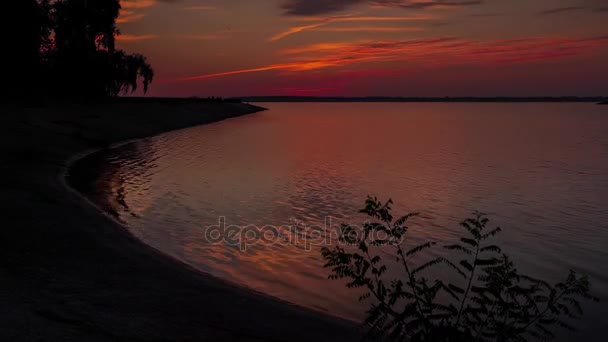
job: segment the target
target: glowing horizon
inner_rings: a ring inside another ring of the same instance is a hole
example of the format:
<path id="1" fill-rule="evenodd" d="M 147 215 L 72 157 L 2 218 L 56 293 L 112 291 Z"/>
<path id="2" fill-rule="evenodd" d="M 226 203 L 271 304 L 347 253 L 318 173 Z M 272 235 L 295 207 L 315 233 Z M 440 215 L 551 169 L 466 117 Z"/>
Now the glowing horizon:
<path id="1" fill-rule="evenodd" d="M 119 28 L 118 44 L 130 51 L 146 54 L 156 70 L 157 78 L 150 91 L 153 96 L 205 96 L 296 95 L 322 89 L 315 95 L 336 96 L 517 96 L 606 95 L 608 67 L 603 61 L 608 58 L 608 31 L 604 26 L 608 11 L 601 0 L 576 0 L 566 1 L 540 0 L 533 3 L 521 0 L 500 3 L 493 1 L 409 0 L 311 1 L 297 0 L 240 2 L 212 0 L 123 0 Z"/>

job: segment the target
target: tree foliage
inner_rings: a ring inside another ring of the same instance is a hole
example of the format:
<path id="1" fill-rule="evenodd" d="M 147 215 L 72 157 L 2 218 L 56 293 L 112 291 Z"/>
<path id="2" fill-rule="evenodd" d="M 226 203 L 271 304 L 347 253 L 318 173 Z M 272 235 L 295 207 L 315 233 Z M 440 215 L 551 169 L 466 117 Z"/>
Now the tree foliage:
<path id="1" fill-rule="evenodd" d="M 323 248 L 322 255 L 326 262 L 325 267 L 331 269 L 330 279 L 347 279 L 347 287 L 364 289 L 365 293 L 358 299 L 371 301 L 364 324 L 369 328 L 367 337 L 400 341 L 527 341 L 531 339 L 548 340 L 554 338 L 556 328 L 573 330 L 572 321 L 583 315 L 580 300 L 598 300 L 591 295 L 588 278 L 571 271 L 564 281 L 552 285 L 546 282 L 520 273 L 502 249 L 490 242 L 502 229 L 488 227 L 489 220 L 484 214 L 476 213 L 461 223 L 464 233 L 458 242 L 442 247 L 454 254 L 448 257 L 421 258 L 426 250 L 436 247 L 433 241 L 408 247 L 408 220 L 417 214 L 409 214 L 395 220 L 391 213 L 392 200 L 383 203 L 370 196 L 361 212 L 373 219 L 360 228 L 342 224 L 339 240 L 345 247 Z M 391 278 L 386 276 L 389 267 L 401 267 L 400 277 Z M 388 263 L 382 258 L 390 254 L 396 262 Z M 444 275 L 447 279 L 431 279 L 432 274 Z M 446 276 L 449 269 L 453 276 Z"/>
<path id="2" fill-rule="evenodd" d="M 12 3 L 19 18 L 25 18 L 16 29 L 14 49 L 10 54 L 10 66 L 14 64 L 23 66 L 8 76 L 14 86 L 12 96 L 30 97 L 37 95 L 65 98 L 79 98 L 83 99 L 112 97 L 137 90 L 139 81 L 143 86 L 143 91 L 146 92 L 154 77 L 153 69 L 144 56 L 137 54 L 129 54 L 115 48 L 116 37 L 119 33 L 115 23 L 121 9 L 119 0 L 20 0 Z"/>

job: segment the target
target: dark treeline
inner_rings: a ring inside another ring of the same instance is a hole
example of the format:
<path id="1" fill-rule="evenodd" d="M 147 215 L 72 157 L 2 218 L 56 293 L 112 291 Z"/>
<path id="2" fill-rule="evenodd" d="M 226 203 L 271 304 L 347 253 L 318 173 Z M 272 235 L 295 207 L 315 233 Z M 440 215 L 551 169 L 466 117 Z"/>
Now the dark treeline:
<path id="1" fill-rule="evenodd" d="M 10 35 L 8 44 L 10 48 L 4 54 L 8 59 L 6 76 L 11 86 L 1 95 L 9 100 L 54 99 L 79 100 L 100 99 L 134 91 L 138 88 L 138 80 L 142 84 L 145 93 L 155 74 L 143 55 L 129 53 L 116 49 L 115 40 L 119 32 L 115 25 L 120 9 L 120 0 L 21 0 L 9 2 L 9 13 L 16 16 L 16 25 L 4 34 Z"/>

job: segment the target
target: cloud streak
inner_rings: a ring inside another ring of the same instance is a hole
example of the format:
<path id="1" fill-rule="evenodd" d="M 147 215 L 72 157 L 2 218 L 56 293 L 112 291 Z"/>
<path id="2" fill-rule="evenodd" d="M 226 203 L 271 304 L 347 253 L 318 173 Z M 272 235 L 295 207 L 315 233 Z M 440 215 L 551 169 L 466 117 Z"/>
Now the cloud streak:
<path id="1" fill-rule="evenodd" d="M 146 16 L 145 11 L 155 6 L 159 3 L 174 3 L 180 0 L 121 0 L 121 9 L 120 14 L 117 20 L 117 23 L 129 23 L 138 21 L 142 19 Z"/>
<path id="2" fill-rule="evenodd" d="M 125 34 L 121 34 L 117 36 L 116 35 L 116 40 L 120 42 L 133 42 L 153 39 L 158 38 L 158 35 L 151 35 L 153 34 L 143 35 Z"/>
<path id="3" fill-rule="evenodd" d="M 577 6 L 573 6 L 569 7 L 565 7 L 555 8 L 539 12 L 540 15 L 552 15 L 565 13 L 569 12 L 578 11 L 586 9 L 585 7 Z"/>
<path id="4" fill-rule="evenodd" d="M 134 11 L 128 10 L 122 10 L 120 11 L 120 15 L 117 19 L 116 22 L 120 24 L 123 23 L 127 23 L 139 21 L 145 17 L 145 14 L 141 13 L 138 13 Z"/>
<path id="5" fill-rule="evenodd" d="M 480 0 L 419 0 L 375 0 L 373 3 L 374 6 L 379 7 L 394 7 L 406 9 L 455 9 L 464 7 L 468 6 L 479 5 L 484 2 Z"/>
<path id="6" fill-rule="evenodd" d="M 325 32 L 383 32 L 387 33 L 394 32 L 412 32 L 423 31 L 424 29 L 420 27 L 387 27 L 365 26 L 358 26 L 354 27 L 324 27 L 313 29 L 314 31 Z"/>
<path id="7" fill-rule="evenodd" d="M 135 22 L 144 19 L 145 15 L 144 11 L 156 5 L 158 1 L 154 0 L 122 0 L 120 14 L 116 22 L 120 24 Z"/>
<path id="8" fill-rule="evenodd" d="M 122 0 L 121 3 L 121 8 L 124 9 L 142 9 L 149 8 L 155 5 L 156 5 L 157 1 L 155 0 Z"/>
<path id="9" fill-rule="evenodd" d="M 270 42 L 274 42 L 282 39 L 291 35 L 310 30 L 323 26 L 328 24 L 330 22 L 324 21 L 322 22 L 306 25 L 292 27 L 271 37 L 269 40 Z"/>
<path id="10" fill-rule="evenodd" d="M 319 15 L 343 11 L 353 6 L 365 4 L 377 7 L 390 7 L 408 9 L 430 9 L 434 8 L 441 9 L 453 9 L 462 7 L 482 4 L 483 0 L 285 0 L 282 5 L 285 15 L 291 15 L 302 16 Z"/>
<path id="11" fill-rule="evenodd" d="M 472 64 L 477 65 L 492 65 L 534 62 L 570 57 L 590 53 L 598 48 L 608 46 L 608 36 L 586 38 L 530 37 L 502 40 L 475 41 L 450 37 L 440 37 L 424 39 L 353 43 L 333 43 L 315 44 L 295 49 L 286 50 L 282 53 L 291 57 L 285 62 L 254 68 L 199 75 L 164 81 L 171 82 L 192 81 L 248 73 L 281 70 L 288 72 L 297 72 L 333 68 L 341 68 L 363 63 L 379 61 L 388 62 L 399 62 L 406 65 L 429 68 L 445 67 L 452 65 Z"/>
<path id="12" fill-rule="evenodd" d="M 365 0 L 287 0 L 283 3 L 282 7 L 287 15 L 316 15 L 342 11 L 354 5 L 360 4 L 365 2 Z"/>
<path id="13" fill-rule="evenodd" d="M 295 34 L 311 30 L 341 32 L 352 32 L 356 31 L 356 28 L 332 28 L 334 29 L 324 28 L 320 28 L 333 23 L 348 22 L 396 22 L 400 21 L 404 22 L 413 21 L 425 21 L 435 19 L 437 17 L 429 16 L 389 17 L 367 16 L 333 16 L 335 17 L 319 18 L 305 18 L 306 21 L 317 21 L 310 24 L 303 25 L 292 27 L 276 34 L 269 39 L 270 42 L 274 42 Z M 380 27 L 377 31 L 383 31 Z M 404 30 L 408 30 L 405 27 Z"/>

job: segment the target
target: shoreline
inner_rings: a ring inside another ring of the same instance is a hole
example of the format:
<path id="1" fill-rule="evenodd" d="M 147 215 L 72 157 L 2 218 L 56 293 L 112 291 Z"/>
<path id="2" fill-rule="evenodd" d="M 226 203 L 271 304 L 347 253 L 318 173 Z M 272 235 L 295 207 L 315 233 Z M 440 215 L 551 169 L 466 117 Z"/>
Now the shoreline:
<path id="1" fill-rule="evenodd" d="M 84 106 L 40 108 L 9 108 L 3 118 L 2 150 L 8 161 L 1 167 L 3 187 L 7 190 L 0 199 L 8 224 L 0 232 L 3 247 L 0 254 L 0 305 L 9 309 L 0 314 L 0 339 L 22 341 L 43 339 L 68 341 L 145 340 L 352 340 L 357 336 L 352 323 L 291 304 L 203 273 L 184 263 L 166 255 L 136 239 L 121 225 L 98 208 L 93 201 L 72 187 L 65 176 L 70 166 L 90 154 L 120 142 L 124 143 L 178 129 L 214 122 L 264 110 L 260 107 L 235 103 L 190 103 L 182 100 L 179 104 L 155 103 L 114 103 L 93 108 Z"/>
<path id="2" fill-rule="evenodd" d="M 104 148 L 88 150 L 75 156 L 66 162 L 67 165 L 64 173 L 59 176 L 61 183 L 71 192 L 85 201 L 125 230 L 125 233 L 152 249 L 157 253 L 174 261 L 198 273 L 215 278 L 241 290 L 251 292 L 252 295 L 261 296 L 270 300 L 277 301 L 291 307 L 296 307 L 353 324 L 357 323 L 343 317 L 332 315 L 323 310 L 299 305 L 277 297 L 259 291 L 243 284 L 234 283 L 217 277 L 207 272 L 200 270 L 195 267 L 156 248 L 149 246 L 132 234 L 128 227 L 128 223 L 120 220 L 114 206 L 110 203 L 100 203 L 83 191 L 79 190 L 87 187 L 87 184 L 81 184 L 82 181 L 89 183 L 95 179 L 95 165 L 88 165 L 92 162 L 97 162 L 105 157 L 98 155 L 109 150 L 119 148 L 126 145 L 143 141 L 154 136 L 145 137 L 118 142 Z M 198 125 L 165 132 L 159 134 L 187 129 L 198 126 Z M 218 123 L 219 121 L 215 121 L 203 125 Z M 76 180 L 70 180 L 70 177 L 76 177 Z M 80 170 L 75 170 L 75 168 L 83 168 Z M 83 175 L 86 179 L 81 178 Z"/>

